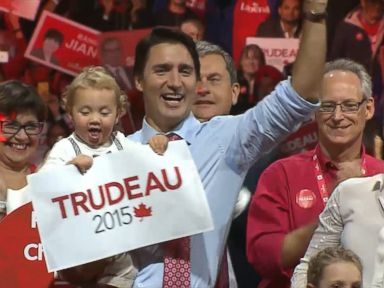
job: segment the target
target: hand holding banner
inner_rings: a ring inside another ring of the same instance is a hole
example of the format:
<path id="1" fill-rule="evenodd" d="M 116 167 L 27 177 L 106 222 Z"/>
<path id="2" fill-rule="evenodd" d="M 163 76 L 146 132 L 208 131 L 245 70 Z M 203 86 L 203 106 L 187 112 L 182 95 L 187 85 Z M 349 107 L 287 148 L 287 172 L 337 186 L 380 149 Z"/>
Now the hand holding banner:
<path id="1" fill-rule="evenodd" d="M 34 174 L 28 177 L 34 209 L 49 271 L 55 271 L 97 260 L 138 248 L 173 239 L 204 232 L 213 229 L 213 222 L 200 178 L 185 141 L 175 141 L 170 143 L 164 156 L 157 156 L 148 146 L 138 145 L 135 149 L 116 152 L 95 158 L 93 166 L 85 175 L 81 175 L 74 166 L 66 166 Z"/>

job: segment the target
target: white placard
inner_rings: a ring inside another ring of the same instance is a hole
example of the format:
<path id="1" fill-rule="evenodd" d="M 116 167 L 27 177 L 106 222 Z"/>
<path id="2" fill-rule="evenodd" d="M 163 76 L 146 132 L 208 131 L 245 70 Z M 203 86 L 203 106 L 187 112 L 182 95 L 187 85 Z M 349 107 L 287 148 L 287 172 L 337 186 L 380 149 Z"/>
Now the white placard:
<path id="1" fill-rule="evenodd" d="M 0 51 L 0 63 L 8 63 L 9 61 L 9 55 L 8 51 Z"/>
<path id="2" fill-rule="evenodd" d="M 38 9 L 41 1 L 39 0 L 3 0 L 1 1 L 0 2 L 0 10 L 3 11 L 31 20 L 35 20 Z"/>
<path id="3" fill-rule="evenodd" d="M 49 272 L 79 265 L 159 242 L 208 231 L 213 229 L 213 222 L 200 178 L 185 141 L 175 141 L 170 143 L 164 156 L 159 156 L 152 152 L 148 146 L 138 146 L 134 149 L 117 152 L 95 158 L 93 166 L 82 176 L 74 166 L 70 165 L 30 175 L 28 179 L 32 200 Z"/>
<path id="4" fill-rule="evenodd" d="M 267 64 L 275 67 L 281 71 L 283 71 L 283 69 L 286 64 L 294 62 L 299 48 L 299 39 L 293 38 L 265 38 L 251 37 L 247 37 L 246 42 L 247 45 L 251 44 L 255 44 L 259 46 L 264 52 L 266 59 Z"/>

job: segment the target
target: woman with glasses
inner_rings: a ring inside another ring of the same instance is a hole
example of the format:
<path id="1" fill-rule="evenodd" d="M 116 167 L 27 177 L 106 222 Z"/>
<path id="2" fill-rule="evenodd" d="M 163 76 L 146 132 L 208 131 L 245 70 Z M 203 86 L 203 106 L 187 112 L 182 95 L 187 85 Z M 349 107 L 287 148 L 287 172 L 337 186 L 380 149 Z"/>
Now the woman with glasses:
<path id="1" fill-rule="evenodd" d="M 17 208 L 30 201 L 26 189 L 27 182 L 26 176 L 35 171 L 35 166 L 30 164 L 30 160 L 36 151 L 38 146 L 40 133 L 42 132 L 46 115 L 46 107 L 43 101 L 32 86 L 27 85 L 15 80 L 0 83 L 0 167 L 1 183 L 3 188 L 0 192 L 0 212 L 2 216 L 11 212 Z"/>

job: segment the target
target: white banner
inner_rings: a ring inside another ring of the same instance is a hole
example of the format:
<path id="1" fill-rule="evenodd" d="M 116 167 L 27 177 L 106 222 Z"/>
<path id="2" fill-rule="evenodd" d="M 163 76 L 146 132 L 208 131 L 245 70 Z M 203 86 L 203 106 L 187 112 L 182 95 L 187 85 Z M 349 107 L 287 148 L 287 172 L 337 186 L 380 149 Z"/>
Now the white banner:
<path id="1" fill-rule="evenodd" d="M 273 66 L 283 72 L 283 69 L 286 64 L 294 62 L 299 48 L 299 39 L 291 38 L 267 38 L 249 37 L 245 40 L 247 45 L 251 44 L 255 44 L 259 46 L 264 52 L 266 59 L 266 64 Z"/>
<path id="2" fill-rule="evenodd" d="M 49 272 L 79 265 L 159 242 L 208 231 L 213 229 L 213 222 L 201 181 L 185 141 L 175 141 L 170 143 L 164 156 L 159 156 L 152 152 L 148 146 L 139 146 L 135 149 L 116 152 L 95 158 L 93 166 L 82 176 L 72 164 L 52 170 L 38 173 L 28 176 L 32 200 Z"/>
<path id="3" fill-rule="evenodd" d="M 2 0 L 0 4 L 0 10 L 31 20 L 35 20 L 36 15 L 40 4 L 40 0 Z"/>

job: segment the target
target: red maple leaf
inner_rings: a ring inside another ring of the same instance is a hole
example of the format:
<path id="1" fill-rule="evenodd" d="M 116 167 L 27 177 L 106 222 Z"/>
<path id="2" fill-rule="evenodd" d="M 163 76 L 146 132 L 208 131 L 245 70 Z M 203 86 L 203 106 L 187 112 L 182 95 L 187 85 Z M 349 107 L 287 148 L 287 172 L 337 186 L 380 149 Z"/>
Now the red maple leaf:
<path id="1" fill-rule="evenodd" d="M 140 221 L 142 221 L 144 216 L 145 217 L 152 216 L 152 208 L 150 207 L 148 207 L 144 204 L 142 203 L 137 206 L 139 207 L 134 207 L 134 216 L 137 217 L 141 217 Z"/>

